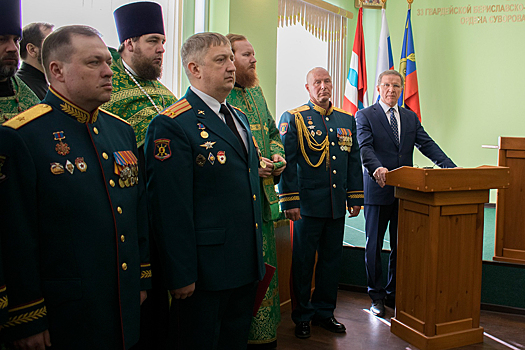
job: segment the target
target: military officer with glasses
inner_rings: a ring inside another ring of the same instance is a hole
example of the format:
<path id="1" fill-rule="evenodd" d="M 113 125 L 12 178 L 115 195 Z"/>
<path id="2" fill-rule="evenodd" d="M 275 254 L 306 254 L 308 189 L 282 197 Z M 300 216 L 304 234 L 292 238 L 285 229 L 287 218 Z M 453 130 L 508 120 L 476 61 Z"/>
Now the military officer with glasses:
<path id="1" fill-rule="evenodd" d="M 413 154 L 414 146 L 437 165 L 443 168 L 457 167 L 425 131 L 416 113 L 397 105 L 403 86 L 403 76 L 395 70 L 388 70 L 380 74 L 377 84 L 380 100 L 375 104 L 356 113 L 357 133 L 363 167 L 365 229 L 366 233 L 365 262 L 367 277 L 368 293 L 372 301 L 370 311 L 375 315 L 381 317 L 385 316 L 385 305 L 395 308 L 398 210 L 398 201 L 394 196 L 394 188 L 385 184 L 387 171 L 403 166 L 413 166 Z M 381 253 L 386 229 L 389 224 L 391 254 L 389 258 L 388 279 L 387 285 L 383 287 L 382 276 Z"/>

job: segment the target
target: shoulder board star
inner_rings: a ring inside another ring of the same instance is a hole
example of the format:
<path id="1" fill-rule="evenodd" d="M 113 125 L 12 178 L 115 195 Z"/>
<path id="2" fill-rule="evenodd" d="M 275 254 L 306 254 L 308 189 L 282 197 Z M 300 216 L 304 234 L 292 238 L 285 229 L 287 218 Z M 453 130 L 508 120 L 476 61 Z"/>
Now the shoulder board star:
<path id="1" fill-rule="evenodd" d="M 186 99 L 182 99 L 177 102 L 160 113 L 167 116 L 171 118 L 174 118 L 183 113 L 191 109 L 192 109 L 192 107 Z"/>
<path id="2" fill-rule="evenodd" d="M 297 113 L 299 112 L 306 111 L 310 109 L 310 106 L 306 105 L 304 105 L 299 107 L 298 107 L 294 109 L 287 111 L 291 114 Z"/>
<path id="3" fill-rule="evenodd" d="M 19 114 L 15 117 L 3 123 L 4 126 L 10 127 L 16 130 L 17 129 L 38 118 L 52 111 L 52 107 L 46 104 L 37 104 L 31 108 Z"/>
<path id="4" fill-rule="evenodd" d="M 108 111 L 101 108 L 99 108 L 99 112 L 100 111 L 106 114 L 107 114 L 112 117 L 121 121 L 129 125 L 132 125 L 129 122 L 122 118 Z"/>
<path id="5" fill-rule="evenodd" d="M 351 116 L 352 116 L 354 115 L 349 112 L 343 109 L 335 107 L 333 107 L 333 109 L 339 112 L 347 114 Z"/>

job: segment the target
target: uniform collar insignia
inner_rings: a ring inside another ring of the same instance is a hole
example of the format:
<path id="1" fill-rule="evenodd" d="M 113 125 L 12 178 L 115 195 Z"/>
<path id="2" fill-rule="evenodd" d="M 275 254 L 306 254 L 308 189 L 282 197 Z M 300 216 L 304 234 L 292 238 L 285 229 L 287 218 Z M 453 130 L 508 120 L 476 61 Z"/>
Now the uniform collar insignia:
<path id="1" fill-rule="evenodd" d="M 50 91 L 60 100 L 60 109 L 65 113 L 76 119 L 79 123 L 93 123 L 97 121 L 99 111 L 98 107 L 92 114 L 79 107 L 75 105 L 50 87 Z"/>
<path id="2" fill-rule="evenodd" d="M 317 105 L 312 101 L 310 99 L 310 103 L 311 103 L 313 108 L 323 116 L 332 114 L 334 108 L 331 102 L 330 101 L 330 106 L 329 108 L 325 110 L 325 109 Z"/>

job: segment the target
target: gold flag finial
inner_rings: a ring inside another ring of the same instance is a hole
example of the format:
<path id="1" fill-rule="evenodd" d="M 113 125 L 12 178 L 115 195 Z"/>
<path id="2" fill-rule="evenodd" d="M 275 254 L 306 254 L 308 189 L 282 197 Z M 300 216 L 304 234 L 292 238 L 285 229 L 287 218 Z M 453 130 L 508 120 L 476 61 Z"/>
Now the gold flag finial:
<path id="1" fill-rule="evenodd" d="M 364 1 L 360 0 L 359 1 L 360 8 L 364 7 L 363 6 L 363 2 Z"/>
<path id="2" fill-rule="evenodd" d="M 383 10 L 384 8 L 385 10 L 386 1 L 388 0 L 381 0 Z"/>
<path id="3" fill-rule="evenodd" d="M 407 0 L 408 4 L 408 8 L 411 9 L 411 4 L 412 4 L 414 0 Z"/>

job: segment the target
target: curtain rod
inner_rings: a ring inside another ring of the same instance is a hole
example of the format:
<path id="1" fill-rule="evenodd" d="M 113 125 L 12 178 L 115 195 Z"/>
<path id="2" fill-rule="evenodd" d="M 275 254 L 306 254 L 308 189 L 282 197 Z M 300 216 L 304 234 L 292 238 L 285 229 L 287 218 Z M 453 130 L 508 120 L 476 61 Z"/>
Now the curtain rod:
<path id="1" fill-rule="evenodd" d="M 337 6 L 333 5 L 321 0 L 302 0 L 305 2 L 316 6 L 347 18 L 349 19 L 353 19 L 353 13 Z"/>

